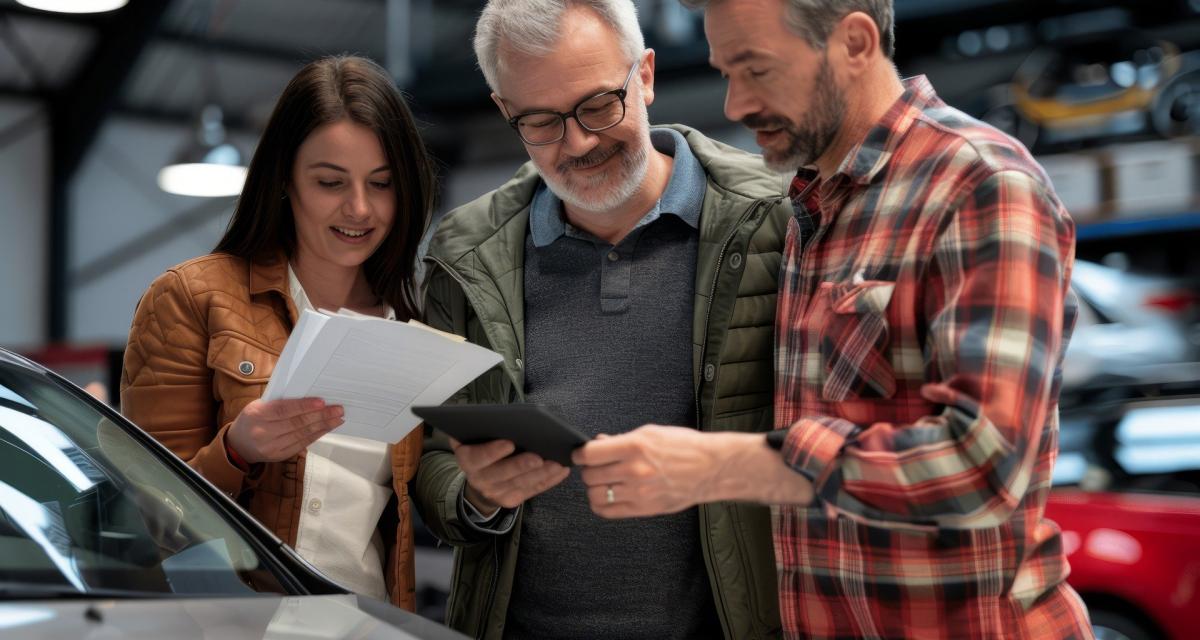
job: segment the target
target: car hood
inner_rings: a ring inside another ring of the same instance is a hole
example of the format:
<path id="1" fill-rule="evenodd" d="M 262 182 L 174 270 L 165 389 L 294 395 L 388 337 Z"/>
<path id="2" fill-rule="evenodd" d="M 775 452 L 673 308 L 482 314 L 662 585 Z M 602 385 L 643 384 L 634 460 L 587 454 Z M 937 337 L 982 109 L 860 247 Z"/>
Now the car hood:
<path id="1" fill-rule="evenodd" d="M 368 640 L 461 640 L 466 637 L 428 620 L 378 601 L 355 595 L 218 598 L 189 598 L 47 601 L 8 601 L 0 604 L 0 636 L 54 639 L 103 638 L 125 638 L 139 640 L 170 638 L 198 638 L 218 640 L 276 640 L 293 639 L 326 640 L 349 638 Z"/>

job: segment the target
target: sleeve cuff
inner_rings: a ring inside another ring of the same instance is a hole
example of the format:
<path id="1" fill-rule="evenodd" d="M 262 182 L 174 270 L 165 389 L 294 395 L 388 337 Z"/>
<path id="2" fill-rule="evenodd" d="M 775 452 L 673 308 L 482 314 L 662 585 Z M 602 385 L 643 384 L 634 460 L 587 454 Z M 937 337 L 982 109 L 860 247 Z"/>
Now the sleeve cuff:
<path id="1" fill-rule="evenodd" d="M 250 474 L 244 473 L 230 461 L 224 445 L 225 435 L 231 425 L 226 424 L 216 435 L 212 442 L 200 449 L 191 461 L 194 468 L 221 491 L 234 498 L 240 494 L 248 476 L 254 474 L 253 466 Z"/>
<path id="2" fill-rule="evenodd" d="M 504 535 L 510 533 L 514 527 L 519 507 L 515 509 L 500 508 L 490 517 L 483 516 L 465 497 L 465 481 L 458 494 L 457 505 L 459 520 L 476 532 L 493 535 Z"/>
<path id="3" fill-rule="evenodd" d="M 817 496 L 825 496 L 824 485 L 837 465 L 836 463 L 846 442 L 852 437 L 857 427 L 854 423 L 839 418 L 827 417 L 804 418 L 791 426 L 781 451 L 785 464 L 811 481 Z"/>
<path id="4" fill-rule="evenodd" d="M 503 509 L 498 508 L 489 516 L 483 515 L 469 500 L 465 499 L 465 492 L 460 499 L 463 510 L 468 520 L 476 524 L 488 524 L 497 519 Z"/>

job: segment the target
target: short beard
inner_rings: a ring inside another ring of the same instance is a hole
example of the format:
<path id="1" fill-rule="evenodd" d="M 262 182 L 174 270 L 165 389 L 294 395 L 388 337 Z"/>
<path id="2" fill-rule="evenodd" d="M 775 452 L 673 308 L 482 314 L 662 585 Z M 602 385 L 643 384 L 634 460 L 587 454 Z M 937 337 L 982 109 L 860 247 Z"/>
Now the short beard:
<path id="1" fill-rule="evenodd" d="M 627 115 L 638 119 L 639 136 L 637 146 L 631 150 L 622 142 L 606 148 L 597 147 L 585 156 L 561 163 L 551 173 L 535 163 L 535 167 L 552 192 L 573 209 L 600 213 L 612 211 L 631 199 L 641 187 L 648 171 L 650 146 L 647 115 L 643 105 L 640 114 L 633 111 Z M 591 166 L 615 156 L 615 165 L 595 175 L 585 178 L 570 176 L 570 169 Z"/>
<path id="2" fill-rule="evenodd" d="M 793 172 L 801 167 L 811 165 L 829 149 L 840 129 L 844 118 L 846 102 L 843 93 L 835 81 L 826 55 L 822 60 L 814 82 L 814 99 L 800 124 L 795 124 L 785 117 L 751 114 L 742 119 L 743 124 L 752 129 L 780 129 L 788 140 L 787 148 L 780 152 L 762 149 L 764 162 L 773 171 L 782 173 Z"/>

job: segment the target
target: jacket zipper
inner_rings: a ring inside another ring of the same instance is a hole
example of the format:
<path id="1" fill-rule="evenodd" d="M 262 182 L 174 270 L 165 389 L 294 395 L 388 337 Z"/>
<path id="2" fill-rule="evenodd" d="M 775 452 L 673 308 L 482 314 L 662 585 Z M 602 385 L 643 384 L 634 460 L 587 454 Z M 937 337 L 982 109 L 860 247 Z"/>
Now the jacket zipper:
<path id="1" fill-rule="evenodd" d="M 495 594 L 498 587 L 499 563 L 498 540 L 492 539 L 492 550 L 493 570 L 484 607 L 482 607 L 477 628 L 478 632 L 477 638 L 481 639 L 487 636 L 488 622 L 491 616 Z M 469 286 L 461 275 L 440 259 L 427 255 L 426 259 L 436 264 L 446 271 L 459 285 L 468 300 L 477 309 L 481 307 L 473 297 Z M 492 344 L 497 343 L 492 335 L 487 335 Z M 484 333 L 488 333 L 487 327 L 481 323 Z"/>
<path id="2" fill-rule="evenodd" d="M 722 264 L 729 245 L 743 226 L 766 201 L 758 200 L 752 204 L 733 227 L 723 242 L 716 261 L 713 280 L 710 290 L 703 329 L 703 343 L 700 359 L 700 370 L 701 386 L 710 381 L 705 381 L 703 373 L 707 354 L 709 326 L 714 299 L 720 277 Z M 721 598 L 718 590 L 714 588 L 714 602 L 719 610 L 719 616 L 725 637 L 732 638 L 730 616 L 725 603 Z M 699 512 L 704 537 L 708 540 L 709 522 L 709 515 L 706 508 L 700 507 Z M 711 540 L 705 546 L 708 565 L 716 572 L 717 565 Z M 697 391 L 695 398 L 697 429 L 701 430 L 703 424 L 701 410 L 701 394 Z M 744 555 L 744 550 L 739 547 L 739 555 Z"/>
<path id="3" fill-rule="evenodd" d="M 492 575 L 483 615 L 480 622 L 480 638 L 486 637 L 489 627 L 490 619 L 494 604 L 495 593 L 498 587 L 498 578 L 500 569 L 498 545 L 498 541 L 493 537 L 492 545 L 493 574 Z M 503 635 L 501 626 L 501 636 Z"/>
<path id="4" fill-rule="evenodd" d="M 711 317 L 713 302 L 720 277 L 722 264 L 729 245 L 737 234 L 741 227 L 765 201 L 759 200 L 753 203 L 733 227 L 722 243 L 717 259 L 714 271 L 714 275 L 710 289 L 703 328 L 703 342 L 699 361 L 700 369 L 701 386 L 703 386 L 704 370 L 708 344 L 708 333 Z M 695 395 L 695 406 L 698 431 L 702 424 L 701 411 L 701 395 L 698 391 Z"/>

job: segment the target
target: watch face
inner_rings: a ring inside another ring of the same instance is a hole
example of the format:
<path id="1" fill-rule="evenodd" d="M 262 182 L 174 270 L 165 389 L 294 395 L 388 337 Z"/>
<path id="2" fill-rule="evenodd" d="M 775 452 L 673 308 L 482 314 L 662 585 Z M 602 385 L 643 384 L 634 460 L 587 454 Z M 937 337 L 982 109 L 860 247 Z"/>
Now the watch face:
<path id="1" fill-rule="evenodd" d="M 785 442 L 789 432 L 788 429 L 779 429 L 766 433 L 766 439 L 767 443 L 772 449 L 781 450 Z"/>

